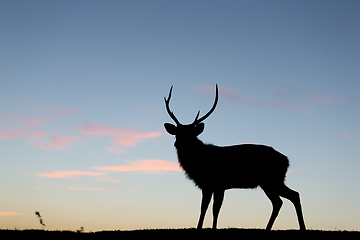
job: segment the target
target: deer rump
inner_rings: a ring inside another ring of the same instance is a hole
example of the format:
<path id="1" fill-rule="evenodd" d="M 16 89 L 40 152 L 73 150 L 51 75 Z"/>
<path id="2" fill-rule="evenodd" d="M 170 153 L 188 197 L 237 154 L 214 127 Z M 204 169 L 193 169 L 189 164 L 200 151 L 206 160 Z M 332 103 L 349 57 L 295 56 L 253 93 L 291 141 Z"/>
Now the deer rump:
<path id="1" fill-rule="evenodd" d="M 286 173 L 289 166 L 289 161 L 287 157 L 271 147 L 263 145 L 247 144 L 228 146 L 217 146 L 210 144 L 202 144 L 191 147 L 187 146 L 183 150 L 181 146 L 176 146 L 177 150 L 178 158 L 180 165 L 185 172 L 188 178 L 194 181 L 195 185 L 202 189 L 207 189 L 212 191 L 229 189 L 234 188 L 254 188 L 268 185 L 273 186 L 281 186 L 285 179 Z"/>

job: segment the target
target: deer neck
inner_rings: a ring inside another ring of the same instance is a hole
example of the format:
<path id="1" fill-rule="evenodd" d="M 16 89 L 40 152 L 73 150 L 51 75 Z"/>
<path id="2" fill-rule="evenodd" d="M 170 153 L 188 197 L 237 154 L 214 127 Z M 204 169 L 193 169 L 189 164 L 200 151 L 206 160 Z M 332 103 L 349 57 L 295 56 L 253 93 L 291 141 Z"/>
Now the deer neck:
<path id="1" fill-rule="evenodd" d="M 192 138 L 194 139 L 177 139 L 174 145 L 176 147 L 177 151 L 178 159 L 181 165 L 186 165 L 186 162 L 192 162 L 196 159 L 204 152 L 204 147 L 206 146 L 202 141 L 197 138 Z"/>
<path id="2" fill-rule="evenodd" d="M 181 139 L 176 139 L 174 145 L 178 151 L 183 151 L 190 152 L 191 149 L 192 151 L 200 148 L 205 145 L 203 142 L 196 137 L 195 138 Z"/>
<path id="3" fill-rule="evenodd" d="M 207 145 L 197 138 L 193 138 L 195 139 L 191 139 L 183 140 L 177 139 L 174 144 L 177 150 L 178 160 L 180 165 L 185 172 L 188 178 L 193 180 L 197 186 L 200 186 L 202 181 L 198 176 L 198 172 L 202 170 L 204 160 L 203 153 L 206 152 L 206 147 Z"/>

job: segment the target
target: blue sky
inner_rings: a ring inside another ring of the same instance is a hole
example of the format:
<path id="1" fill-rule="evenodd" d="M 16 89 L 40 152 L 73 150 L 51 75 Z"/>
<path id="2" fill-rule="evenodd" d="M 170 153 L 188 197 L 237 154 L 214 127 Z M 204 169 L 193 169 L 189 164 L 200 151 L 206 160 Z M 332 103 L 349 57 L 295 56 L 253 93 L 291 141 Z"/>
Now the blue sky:
<path id="1" fill-rule="evenodd" d="M 202 141 L 219 145 L 229 145 L 243 143 L 259 143 L 272 146 L 289 157 L 291 165 L 285 182 L 288 186 L 300 192 L 307 228 L 360 230 L 359 152 L 360 134 L 359 122 L 360 58 L 360 3 L 355 1 L 39 1 L 0 1 L 0 147 L 0 228 L 41 228 L 34 211 L 40 211 L 47 229 L 79 229 L 82 225 L 86 230 L 195 227 L 198 219 L 201 193 L 178 168 L 173 136 L 167 135 L 162 123 L 173 122 L 166 112 L 163 98 L 174 85 L 171 108 L 182 123 L 191 123 L 199 109 L 204 115 L 213 104 L 215 83 L 219 85 L 219 102 L 215 111 L 205 122 L 205 131 L 199 136 Z M 227 190 L 219 219 L 218 227 L 264 228 L 271 213 L 271 203 L 261 190 Z M 294 209 L 289 201 L 284 200 L 284 204 L 273 229 L 298 228 Z M 209 210 L 205 222 L 205 228 L 211 226 L 212 216 Z"/>

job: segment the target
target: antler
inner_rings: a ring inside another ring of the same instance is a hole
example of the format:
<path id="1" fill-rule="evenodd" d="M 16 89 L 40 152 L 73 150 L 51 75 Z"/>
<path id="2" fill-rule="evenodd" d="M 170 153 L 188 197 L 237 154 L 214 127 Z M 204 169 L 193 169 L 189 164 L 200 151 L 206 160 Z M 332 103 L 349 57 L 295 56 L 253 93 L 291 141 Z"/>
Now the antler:
<path id="1" fill-rule="evenodd" d="M 208 113 L 199 119 L 198 119 L 200 112 L 199 110 L 196 116 L 195 119 L 191 125 L 195 125 L 203 121 L 215 110 L 218 100 L 218 86 L 216 83 L 216 93 L 215 100 L 213 106 Z M 173 86 L 171 86 L 169 93 L 169 95 L 167 99 L 164 97 L 166 107 L 167 111 L 170 116 L 175 122 L 177 125 L 181 125 L 181 124 L 170 109 L 169 104 L 171 97 L 172 90 Z"/>
<path id="2" fill-rule="evenodd" d="M 193 125 L 195 125 L 203 121 L 215 110 L 218 100 L 218 86 L 216 83 L 216 93 L 215 100 L 213 106 L 209 112 L 205 115 L 199 119 L 198 119 L 200 112 L 199 110 L 194 121 L 192 124 Z"/>
<path id="3" fill-rule="evenodd" d="M 169 95 L 167 99 L 164 97 L 166 107 L 167 111 L 170 116 L 175 122 L 177 125 L 181 125 L 181 124 L 177 119 L 173 113 L 170 109 L 169 104 L 171 96 L 173 86 L 171 86 L 169 93 Z"/>

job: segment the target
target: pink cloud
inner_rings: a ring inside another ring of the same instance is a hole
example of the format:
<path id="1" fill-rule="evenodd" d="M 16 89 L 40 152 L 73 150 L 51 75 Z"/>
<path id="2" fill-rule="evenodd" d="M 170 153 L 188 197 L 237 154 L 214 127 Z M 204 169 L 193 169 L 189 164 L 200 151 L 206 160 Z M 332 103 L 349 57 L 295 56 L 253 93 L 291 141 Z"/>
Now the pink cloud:
<path id="1" fill-rule="evenodd" d="M 234 101 L 236 101 L 244 103 L 250 103 L 250 101 L 243 96 L 239 94 L 235 91 L 233 90 L 220 87 L 219 86 L 218 91 L 221 95 L 222 94 L 227 97 Z M 216 91 L 215 87 L 209 86 L 207 85 L 203 85 L 203 89 L 204 88 L 208 90 L 212 90 L 210 91 L 214 92 Z"/>
<path id="2" fill-rule="evenodd" d="M 115 178 L 107 176 L 101 176 L 96 179 L 96 180 L 100 182 L 104 181 L 109 182 L 117 183 L 120 181 Z"/>
<path id="3" fill-rule="evenodd" d="M 286 91 L 283 91 L 285 90 L 278 88 L 280 87 L 273 85 L 271 85 L 266 88 L 272 93 L 272 94 L 277 96 L 286 101 L 287 102 L 291 101 L 292 102 L 294 101 L 296 97 L 294 96 L 299 95 L 299 89 L 294 89 Z M 291 92 L 292 94 L 289 93 Z"/>
<path id="4" fill-rule="evenodd" d="M 274 86 L 270 86 L 271 91 L 282 97 L 287 99 L 287 101 L 283 102 L 270 102 L 272 101 L 266 102 L 258 101 L 247 98 L 239 94 L 235 91 L 230 89 L 223 88 L 219 88 L 219 93 L 224 95 L 226 97 L 235 102 L 249 106 L 263 107 L 270 108 L 285 109 L 298 110 L 303 111 L 302 106 L 296 103 L 290 103 L 292 102 L 288 100 L 291 98 L 287 95 L 281 92 L 278 88 Z M 208 90 L 215 91 L 215 88 L 210 86 L 204 85 L 203 87 Z"/>
<path id="5" fill-rule="evenodd" d="M 287 104 L 292 106 L 297 105 L 297 110 L 304 110 L 306 106 L 309 109 L 315 105 L 326 104 L 330 104 L 338 102 L 345 99 L 340 95 L 331 93 L 325 94 L 320 93 L 306 90 L 296 87 L 290 87 L 285 89 L 281 89 L 276 86 L 272 85 L 268 87 L 272 93 L 282 98 Z M 301 106 L 301 108 L 298 107 Z"/>
<path id="6" fill-rule="evenodd" d="M 38 138 L 43 137 L 47 135 L 47 132 L 44 130 L 40 130 L 37 132 L 33 132 L 28 130 L 17 128 L 8 127 L 0 129 L 0 138 L 2 139 L 11 140 L 16 138 L 21 137 L 25 135 L 29 135 L 33 137 Z"/>
<path id="7" fill-rule="evenodd" d="M 106 150 L 112 152 L 120 154 L 124 152 L 123 147 L 134 147 L 137 143 L 146 139 L 155 138 L 161 136 L 162 132 L 154 132 L 146 133 L 142 131 L 138 130 L 129 130 L 124 128 L 118 127 L 113 127 L 101 124 L 87 123 L 82 125 L 82 126 L 78 128 L 81 133 L 85 135 L 91 135 L 108 136 L 112 137 L 112 143 L 113 147 L 106 148 Z"/>
<path id="8" fill-rule="evenodd" d="M 345 131 L 335 131 L 331 132 L 331 134 L 339 137 L 346 138 L 360 138 L 360 133 Z"/>
<path id="9" fill-rule="evenodd" d="M 118 149 L 116 148 L 111 148 L 109 147 L 104 149 L 108 150 L 106 151 L 112 152 L 117 154 L 121 154 L 125 152 L 121 147 L 118 147 Z"/>
<path id="10" fill-rule="evenodd" d="M 308 96 L 308 99 L 314 103 L 319 104 L 326 104 L 331 103 L 333 102 L 331 98 L 323 95 L 315 94 L 313 93 Z"/>
<path id="11" fill-rule="evenodd" d="M 45 144 L 44 141 L 41 141 L 37 139 L 28 139 L 27 142 L 33 146 L 40 149 L 45 150 L 49 150 L 49 148 L 48 144 Z"/>
<path id="12" fill-rule="evenodd" d="M 112 127 L 105 125 L 101 124 L 89 123 L 84 123 L 79 129 L 82 134 L 87 135 L 93 135 L 112 136 L 132 136 L 133 134 L 132 132 L 126 129 L 118 127 Z"/>
<path id="13" fill-rule="evenodd" d="M 281 102 L 263 102 L 261 105 L 264 107 L 277 109 L 290 110 L 301 112 L 307 112 L 310 111 L 306 109 L 304 105 L 299 103 Z"/>
<path id="14" fill-rule="evenodd" d="M 303 91 L 298 88 L 295 88 L 284 90 L 275 85 L 271 85 L 266 89 L 273 95 L 268 99 L 275 97 L 279 98 L 276 100 L 272 100 L 260 102 L 258 102 L 258 105 L 264 107 L 276 109 L 286 110 L 290 110 L 300 112 L 307 112 L 309 111 L 305 105 L 304 102 L 305 99 Z"/>
<path id="15" fill-rule="evenodd" d="M 105 166 L 93 167 L 93 169 L 104 171 L 116 171 L 121 172 L 134 171 L 138 171 L 138 172 L 147 174 L 149 173 L 158 174 L 165 173 L 171 171 L 182 171 L 178 163 L 170 161 L 164 160 L 160 160 L 149 159 L 145 160 L 142 160 L 132 161 L 130 165 L 109 166 Z"/>
<path id="16" fill-rule="evenodd" d="M 139 138 L 134 138 L 128 137 L 130 138 L 113 138 L 113 141 L 112 141 L 114 145 L 126 147 L 132 147 L 138 142 L 142 140 Z"/>
<path id="17" fill-rule="evenodd" d="M 74 110 L 70 109 L 63 109 L 53 114 L 48 117 L 36 117 L 27 115 L 17 114 L 2 114 L 0 115 L 0 119 L 3 120 L 18 123 L 27 127 L 31 127 L 47 122 L 51 122 L 58 119 L 63 117 L 71 113 L 75 112 Z"/>
<path id="18" fill-rule="evenodd" d="M 103 172 L 98 172 L 80 171 L 56 171 L 58 172 L 46 173 L 42 173 L 36 174 L 37 176 L 53 178 L 68 178 L 73 177 L 90 176 L 100 176 L 108 174 Z"/>
<path id="19" fill-rule="evenodd" d="M 17 212 L 0 212 L 0 216 L 12 216 L 23 215 L 27 215 L 25 213 Z"/>
<path id="20" fill-rule="evenodd" d="M 71 187 L 67 188 L 70 190 L 85 191 L 105 191 L 105 189 L 104 188 L 96 187 L 89 187 L 91 188 L 87 187 Z"/>
<path id="21" fill-rule="evenodd" d="M 50 147 L 54 149 L 67 149 L 69 144 L 70 144 L 77 140 L 78 138 L 75 136 L 60 136 L 56 134 L 52 134 L 51 138 Z"/>
<path id="22" fill-rule="evenodd" d="M 297 87 L 289 87 L 284 89 L 277 87 L 279 86 L 271 85 L 267 88 L 273 96 L 266 101 L 256 100 L 245 97 L 233 90 L 224 88 L 219 88 L 219 93 L 223 95 L 233 101 L 238 103 L 243 104 L 250 106 L 278 109 L 291 110 L 299 112 L 313 112 L 312 108 L 313 109 L 316 105 L 333 103 L 339 100 L 344 99 L 341 96 L 333 94 L 326 95 L 308 91 L 301 89 Z M 204 85 L 203 88 L 210 91 L 214 92 L 215 88 L 211 86 Z M 278 98 L 275 100 L 271 100 L 275 97 Z"/>
<path id="23" fill-rule="evenodd" d="M 32 138 L 28 139 L 27 140 L 28 143 L 35 147 L 43 150 L 58 149 L 68 149 L 70 144 L 71 144 L 80 140 L 77 136 L 62 136 L 58 134 L 54 133 L 53 133 L 50 138 L 50 142 L 47 142 L 48 140 L 47 141 L 43 139 L 36 139 Z"/>
<path id="24" fill-rule="evenodd" d="M 85 135 L 93 135 L 114 136 L 124 137 L 137 138 L 153 138 L 158 137 L 162 134 L 159 132 L 155 132 L 145 133 L 139 130 L 133 131 L 124 128 L 118 127 L 113 127 L 101 124 L 89 123 L 84 124 L 79 128 L 80 132 L 84 134 Z"/>
<path id="25" fill-rule="evenodd" d="M 0 119 L 4 120 L 21 124 L 27 127 L 31 127 L 38 124 L 46 121 L 47 119 L 45 118 L 29 116 L 25 115 L 17 114 L 18 115 L 11 114 L 7 115 L 3 114 L 1 116 L 0 114 Z"/>

